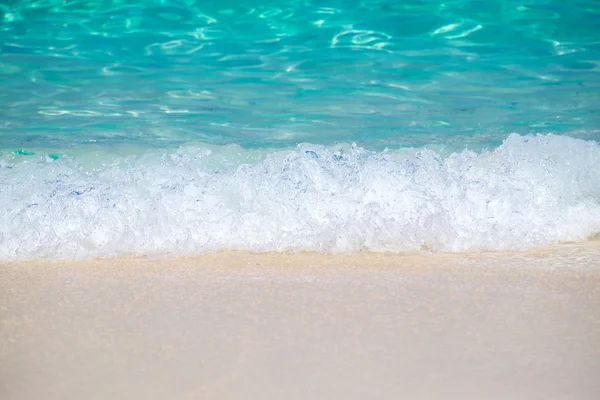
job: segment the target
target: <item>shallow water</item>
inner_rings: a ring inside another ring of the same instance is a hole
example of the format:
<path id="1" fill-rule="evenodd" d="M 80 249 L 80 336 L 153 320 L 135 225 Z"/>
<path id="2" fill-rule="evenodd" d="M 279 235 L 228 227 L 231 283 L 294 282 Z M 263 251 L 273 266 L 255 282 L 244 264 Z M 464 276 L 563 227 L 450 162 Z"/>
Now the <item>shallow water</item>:
<path id="1" fill-rule="evenodd" d="M 595 1 L 532 1 L 525 4 L 512 1 L 229 1 L 210 3 L 190 1 L 63 1 L 44 0 L 0 3 L 0 220 L 0 258 L 11 259 L 52 256 L 81 257 L 150 252 L 193 253 L 217 249 L 351 251 L 379 251 L 515 249 L 582 239 L 600 231 L 600 41 L 600 5 Z"/>

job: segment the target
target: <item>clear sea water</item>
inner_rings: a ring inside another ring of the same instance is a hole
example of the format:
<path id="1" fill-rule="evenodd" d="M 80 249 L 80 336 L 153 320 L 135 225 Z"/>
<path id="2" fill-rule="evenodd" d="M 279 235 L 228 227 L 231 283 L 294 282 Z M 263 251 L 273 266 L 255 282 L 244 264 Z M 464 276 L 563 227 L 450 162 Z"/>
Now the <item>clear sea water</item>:
<path id="1" fill-rule="evenodd" d="M 227 249 L 261 251 L 315 250 L 325 252 L 510 250 L 587 239 L 600 231 L 600 2 L 591 0 L 561 1 L 300 0 L 278 1 L 112 0 L 0 0 L 0 260 L 104 257 L 124 254 L 177 255 Z"/>

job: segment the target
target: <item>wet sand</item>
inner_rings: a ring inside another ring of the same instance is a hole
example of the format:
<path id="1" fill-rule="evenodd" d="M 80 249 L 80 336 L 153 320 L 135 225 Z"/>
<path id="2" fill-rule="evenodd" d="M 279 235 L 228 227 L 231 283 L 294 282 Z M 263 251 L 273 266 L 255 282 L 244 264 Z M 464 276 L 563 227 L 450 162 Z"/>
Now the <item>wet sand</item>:
<path id="1" fill-rule="evenodd" d="M 190 259 L 117 259 L 70 263 L 33 262 L 0 264 L 0 399 L 541 399 L 600 399 L 600 242 L 575 245 L 564 245 L 522 253 L 442 255 L 352 255 L 216 253 Z"/>

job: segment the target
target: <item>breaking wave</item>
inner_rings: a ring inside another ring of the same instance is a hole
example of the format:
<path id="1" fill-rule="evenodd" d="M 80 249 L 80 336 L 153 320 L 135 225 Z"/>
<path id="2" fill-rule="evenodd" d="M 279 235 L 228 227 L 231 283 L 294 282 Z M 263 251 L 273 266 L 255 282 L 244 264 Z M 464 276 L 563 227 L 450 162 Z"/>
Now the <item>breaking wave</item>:
<path id="1" fill-rule="evenodd" d="M 249 150 L 234 146 L 188 145 L 173 151 L 149 150 L 141 155 L 122 156 L 93 163 L 83 155 L 71 157 L 23 156 L 5 153 L 0 161 L 0 260 L 53 259 L 79 259 L 125 255 L 190 255 L 216 250 L 352 252 L 364 251 L 387 252 L 433 251 L 438 252 L 523 249 L 565 241 L 581 241 L 600 231 L 600 145 L 596 142 L 555 135 L 520 136 L 513 133 L 498 148 L 477 152 L 466 150 L 446 155 L 429 149 L 367 150 L 355 145 L 324 146 L 304 144 L 285 150 Z"/>

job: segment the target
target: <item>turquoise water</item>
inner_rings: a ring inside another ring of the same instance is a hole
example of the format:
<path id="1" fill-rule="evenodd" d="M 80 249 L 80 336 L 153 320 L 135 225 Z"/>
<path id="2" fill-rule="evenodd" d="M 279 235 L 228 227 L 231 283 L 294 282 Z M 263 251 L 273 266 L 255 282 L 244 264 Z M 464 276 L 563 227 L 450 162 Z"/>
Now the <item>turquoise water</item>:
<path id="1" fill-rule="evenodd" d="M 391 1 L 387 0 L 339 1 L 69 1 L 0 1 L 0 249 L 0 259 L 109 256 L 121 254 L 191 254 L 214 249 L 353 251 L 454 251 L 523 248 L 586 238 L 600 231 L 600 16 L 598 1 Z"/>

